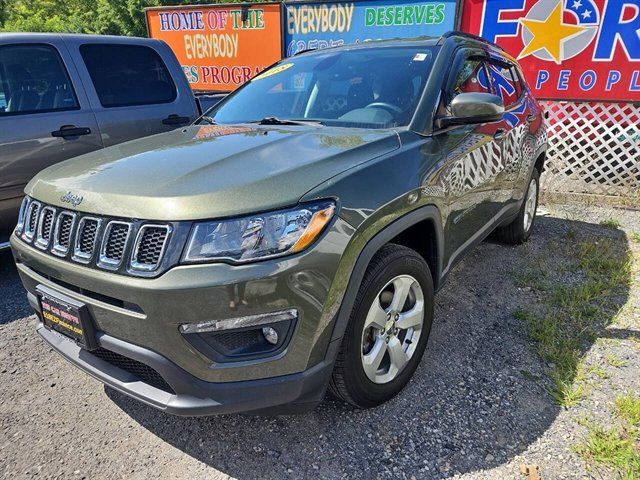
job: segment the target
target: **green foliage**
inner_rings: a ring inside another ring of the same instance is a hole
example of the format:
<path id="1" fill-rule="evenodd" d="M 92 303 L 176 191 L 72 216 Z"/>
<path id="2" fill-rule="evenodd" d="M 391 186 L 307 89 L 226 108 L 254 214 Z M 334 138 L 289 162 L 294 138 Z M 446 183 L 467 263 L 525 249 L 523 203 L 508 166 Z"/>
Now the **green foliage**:
<path id="1" fill-rule="evenodd" d="M 587 425 L 588 433 L 584 442 L 574 449 L 591 464 L 605 466 L 615 470 L 619 477 L 625 479 L 635 479 L 640 478 L 640 432 L 640 397 L 628 393 L 617 397 L 615 403 L 614 410 L 619 420 L 616 424 L 603 428 L 597 425 Z"/>
<path id="2" fill-rule="evenodd" d="M 239 0 L 95 0 L 0 0 L 0 31 L 13 32 L 58 32 L 104 34 L 135 36 L 146 36 L 146 28 L 144 8 L 152 6 L 163 6 L 226 3 L 239 3 Z"/>
<path id="3" fill-rule="evenodd" d="M 575 451 L 592 464 L 606 466 L 616 471 L 619 478 L 632 480 L 640 477 L 640 454 L 636 449 L 635 444 L 638 440 L 638 431 L 624 426 L 619 426 L 608 428 L 603 428 L 599 426 L 592 426 L 584 443 L 577 447 Z"/>
<path id="4" fill-rule="evenodd" d="M 633 427 L 640 427 L 640 397 L 629 394 L 624 394 L 617 397 L 615 406 L 616 414 L 627 422 Z"/>
<path id="5" fill-rule="evenodd" d="M 632 258 L 621 239 L 605 239 L 593 238 L 585 242 L 573 242 L 565 244 L 566 254 L 571 260 L 569 267 L 577 280 L 570 283 L 565 282 L 562 276 L 548 275 L 549 265 L 532 259 L 530 267 L 518 278 L 518 284 L 544 293 L 545 302 L 537 309 L 527 310 L 519 309 L 513 312 L 514 317 L 528 325 L 531 338 L 535 341 L 538 354 L 550 365 L 549 374 L 552 381 L 548 391 L 556 403 L 567 408 L 577 404 L 587 395 L 586 382 L 588 375 L 607 378 L 607 372 L 599 365 L 585 366 L 582 361 L 585 346 L 594 342 L 598 335 L 598 331 L 612 321 L 620 307 L 618 297 L 620 291 L 630 284 L 632 277 Z M 610 358 L 608 363 L 621 365 L 620 359 Z M 557 272 L 563 270 L 555 262 L 553 267 Z"/>
<path id="6" fill-rule="evenodd" d="M 619 221 L 618 220 L 613 218 L 609 218 L 601 222 L 600 224 L 609 228 L 615 229 L 619 229 L 621 225 Z"/>

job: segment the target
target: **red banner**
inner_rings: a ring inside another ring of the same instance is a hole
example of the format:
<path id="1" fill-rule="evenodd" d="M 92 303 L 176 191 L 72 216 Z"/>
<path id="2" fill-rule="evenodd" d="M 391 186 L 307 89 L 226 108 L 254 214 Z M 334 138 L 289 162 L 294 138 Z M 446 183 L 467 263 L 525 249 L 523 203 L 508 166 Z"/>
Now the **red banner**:
<path id="1" fill-rule="evenodd" d="M 538 98 L 556 100 L 617 101 L 640 101 L 640 0 L 463 0 L 464 4 L 461 27 L 463 31 L 474 33 L 500 45 L 520 62 L 530 85 Z"/>

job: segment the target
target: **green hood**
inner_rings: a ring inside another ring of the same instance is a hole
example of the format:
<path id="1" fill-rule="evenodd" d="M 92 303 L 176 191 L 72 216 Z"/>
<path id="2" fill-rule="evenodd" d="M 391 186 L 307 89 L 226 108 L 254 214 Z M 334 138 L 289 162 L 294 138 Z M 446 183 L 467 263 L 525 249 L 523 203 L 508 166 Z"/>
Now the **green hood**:
<path id="1" fill-rule="evenodd" d="M 75 208 L 61 199 L 69 193 L 83 198 L 75 209 L 83 212 L 122 217 L 155 220 L 192 220 L 242 214 L 293 205 L 308 191 L 341 172 L 398 148 L 399 142 L 397 134 L 389 130 L 370 130 L 307 126 L 278 127 L 206 125 L 195 126 L 122 144 L 75 158 L 50 167 L 37 175 L 26 187 L 26 193 L 46 203 L 70 209 Z"/>

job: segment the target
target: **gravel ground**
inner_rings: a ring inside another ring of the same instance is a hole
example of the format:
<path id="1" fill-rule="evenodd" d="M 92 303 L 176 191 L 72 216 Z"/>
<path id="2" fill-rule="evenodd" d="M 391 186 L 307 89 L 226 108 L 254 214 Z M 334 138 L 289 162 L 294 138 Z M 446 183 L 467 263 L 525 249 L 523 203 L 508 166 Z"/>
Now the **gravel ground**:
<path id="1" fill-rule="evenodd" d="M 0 470 L 6 478 L 228 478 L 459 478 L 506 479 L 521 478 L 520 463 L 537 464 L 544 479 L 592 478 L 587 466 L 571 449 L 585 435 L 575 418 L 586 415 L 606 421 L 610 414 L 607 406 L 618 391 L 631 390 L 640 394 L 640 318 L 639 279 L 621 301 L 631 313 L 624 326 L 611 325 L 602 342 L 598 341 L 585 350 L 590 362 L 614 353 L 625 360 L 625 366 L 609 370 L 609 378 L 593 385 L 592 394 L 575 409 L 563 410 L 552 402 L 546 391 L 545 366 L 536 354 L 526 326 L 511 315 L 515 307 L 539 302 L 533 292 L 517 286 L 517 273 L 530 266 L 526 262 L 572 230 L 580 234 L 611 235 L 611 229 L 598 225 L 603 219 L 618 218 L 625 232 L 640 232 L 640 212 L 591 207 L 547 207 L 547 214 L 539 217 L 531 243 L 521 247 L 507 247 L 485 241 L 456 268 L 437 298 L 436 316 L 426 355 L 408 388 L 392 401 L 374 410 L 357 411 L 329 398 L 312 413 L 289 417 L 223 416 L 197 419 L 172 417 L 140 404 L 106 387 L 71 366 L 45 346 L 33 330 L 34 319 L 30 314 L 9 254 L 0 255 Z M 615 478 L 603 471 L 596 478 Z"/>

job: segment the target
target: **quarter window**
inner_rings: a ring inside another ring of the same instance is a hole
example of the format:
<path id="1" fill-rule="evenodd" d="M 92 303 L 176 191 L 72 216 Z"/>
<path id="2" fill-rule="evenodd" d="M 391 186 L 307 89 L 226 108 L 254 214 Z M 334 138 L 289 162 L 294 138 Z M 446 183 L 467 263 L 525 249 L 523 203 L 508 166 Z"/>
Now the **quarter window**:
<path id="1" fill-rule="evenodd" d="M 99 44 L 85 44 L 80 47 L 80 51 L 102 106 L 106 108 L 128 106 L 171 103 L 176 99 L 176 88 L 162 59 L 153 49 L 143 46 Z"/>
<path id="2" fill-rule="evenodd" d="M 50 45 L 34 44 L 0 46 L 0 116 L 70 110 L 80 108 L 67 71 L 56 49 Z"/>

